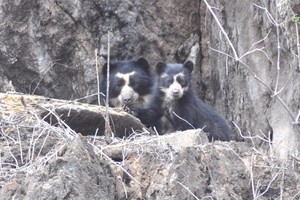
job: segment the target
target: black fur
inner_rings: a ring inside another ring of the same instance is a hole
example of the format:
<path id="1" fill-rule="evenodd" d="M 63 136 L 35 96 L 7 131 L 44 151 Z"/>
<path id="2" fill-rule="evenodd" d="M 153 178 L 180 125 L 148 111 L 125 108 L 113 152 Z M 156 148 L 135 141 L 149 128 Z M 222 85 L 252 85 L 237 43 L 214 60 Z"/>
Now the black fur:
<path id="1" fill-rule="evenodd" d="M 171 64 L 157 63 L 156 70 L 158 74 L 158 79 L 152 96 L 147 107 L 143 109 L 136 109 L 134 113 L 143 123 L 149 126 L 155 126 L 161 132 L 161 123 L 160 119 L 164 116 L 170 121 L 175 130 L 184 130 L 196 128 L 203 128 L 204 131 L 210 133 L 209 138 L 210 141 L 215 140 L 219 140 L 230 141 L 230 129 L 225 121 L 213 108 L 206 104 L 198 98 L 191 83 L 193 67 L 193 62 L 188 61 L 183 64 Z M 176 87 L 172 93 L 171 98 L 166 94 L 170 86 L 175 81 L 177 81 L 178 88 L 183 88 L 182 96 L 177 93 L 177 89 Z M 174 80 L 174 75 L 181 74 L 180 76 L 176 76 L 176 80 Z"/>
<path id="2" fill-rule="evenodd" d="M 152 75 L 150 71 L 150 66 L 148 62 L 145 58 L 139 58 L 138 60 L 120 61 L 110 63 L 110 67 L 109 80 L 110 84 L 109 91 L 109 106 L 112 107 L 123 106 L 136 107 L 140 107 L 144 102 L 147 98 L 147 95 L 151 94 L 151 89 L 153 84 Z M 136 73 L 130 77 L 128 86 L 133 89 L 134 93 L 138 94 L 138 99 L 133 100 L 136 102 L 131 102 L 126 105 L 124 103 L 118 102 L 116 104 L 117 99 L 120 94 L 123 87 L 125 83 L 125 80 L 121 78 L 116 76 L 117 73 L 123 74 L 127 74 L 132 72 Z M 100 91 L 105 95 L 100 95 L 100 99 L 101 105 L 105 105 L 107 90 L 107 69 L 108 71 L 107 63 L 105 63 L 102 69 L 101 79 L 100 86 Z"/>

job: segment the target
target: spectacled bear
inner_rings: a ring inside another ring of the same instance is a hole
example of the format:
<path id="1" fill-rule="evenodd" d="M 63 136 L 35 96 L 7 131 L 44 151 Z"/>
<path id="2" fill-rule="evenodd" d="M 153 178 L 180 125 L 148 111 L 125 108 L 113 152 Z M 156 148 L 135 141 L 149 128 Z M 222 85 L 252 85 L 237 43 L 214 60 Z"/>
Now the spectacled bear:
<path id="1" fill-rule="evenodd" d="M 156 65 L 156 70 L 158 75 L 158 79 L 152 96 L 147 107 L 132 110 L 132 113 L 138 117 L 143 123 L 151 127 L 155 126 L 161 132 L 161 118 L 166 117 L 170 122 L 175 130 L 184 130 L 196 128 L 203 128 L 204 131 L 209 133 L 209 141 L 218 140 L 228 141 L 231 139 L 229 127 L 223 118 L 211 107 L 198 98 L 192 85 L 192 73 L 194 66 L 191 61 L 188 61 L 183 64 L 167 64 L 160 62 Z"/>
<path id="2" fill-rule="evenodd" d="M 145 58 L 140 58 L 136 60 L 118 61 L 110 63 L 109 80 L 109 90 L 107 93 L 107 74 L 108 64 L 106 63 L 103 65 L 100 84 L 100 89 L 103 94 L 99 96 L 101 105 L 105 105 L 106 98 L 105 96 L 109 93 L 109 101 L 108 103 L 110 107 L 120 107 L 135 108 L 142 107 L 146 103 L 148 99 L 148 95 L 151 93 L 151 89 L 153 84 L 153 80 L 152 75 L 150 71 L 150 66 L 148 62 Z"/>

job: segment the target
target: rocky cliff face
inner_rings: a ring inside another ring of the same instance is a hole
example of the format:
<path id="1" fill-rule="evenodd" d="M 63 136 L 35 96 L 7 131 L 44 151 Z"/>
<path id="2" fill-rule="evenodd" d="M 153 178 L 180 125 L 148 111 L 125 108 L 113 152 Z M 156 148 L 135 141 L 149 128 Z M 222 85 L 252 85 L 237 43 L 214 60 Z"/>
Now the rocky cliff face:
<path id="1" fill-rule="evenodd" d="M 149 0 L 107 0 L 91 1 L 50 0 L 46 1 L 37 0 L 19 1 L 0 1 L 0 92 L 7 90 L 10 80 L 18 93 L 36 94 L 63 99 L 82 99 L 89 103 L 94 102 L 97 89 L 95 64 L 96 56 L 101 66 L 108 58 L 108 38 L 110 38 L 110 60 L 116 60 L 137 58 L 142 56 L 148 59 L 153 68 L 157 61 L 176 62 L 183 62 L 188 59 L 192 60 L 196 65 L 194 80 L 199 96 L 224 116 L 232 127 L 234 139 L 247 141 L 255 150 L 263 147 L 268 150 L 267 166 L 276 166 L 269 162 L 275 156 L 288 161 L 298 162 L 300 147 L 299 141 L 300 91 L 300 55 L 299 40 L 300 3 L 295 0 L 288 1 L 254 0 L 243 1 L 213 0 L 167 0 L 163 1 Z M 133 194 L 132 184 L 136 183 L 123 178 L 123 182 L 112 181 L 106 184 L 121 184 L 122 190 L 118 197 L 123 199 L 126 193 L 137 198 L 147 194 L 150 200 L 161 197 L 158 189 L 148 190 L 141 186 L 139 194 Z M 187 194 L 191 194 L 187 189 L 192 188 L 183 177 L 178 184 L 168 182 L 173 176 L 183 176 L 174 168 L 169 168 L 175 171 L 162 185 L 169 187 L 168 193 L 170 197 L 178 195 L 173 192 L 182 187 Z M 267 180 L 261 188 L 253 182 L 250 198 L 248 190 L 240 189 L 230 194 L 243 193 L 242 199 L 253 198 L 256 193 L 263 194 L 264 188 L 269 190 Z M 186 161 L 197 160 L 196 152 L 199 147 L 191 147 L 178 157 L 182 159 L 191 154 Z M 212 180 L 208 167 L 199 168 L 198 174 L 209 186 Z M 191 192 L 197 196 L 217 194 L 213 192 L 222 190 L 208 187 L 203 191 Z M 142 168 L 137 172 L 134 164 L 127 168 L 136 177 L 144 178 L 140 174 L 147 173 Z M 282 175 L 285 184 L 285 176 L 279 173 L 270 175 L 266 172 L 261 180 L 267 176 L 270 181 Z M 240 173 L 240 178 L 252 181 L 250 171 Z M 281 183 L 273 191 L 285 190 Z M 21 195 L 27 189 L 17 188 Z M 107 187 L 106 193 L 113 192 L 113 188 Z M 151 189 L 152 182 L 143 181 Z M 166 175 L 162 169 L 156 173 Z M 288 197 L 297 198 L 293 192 Z M 94 173 L 105 173 L 101 170 Z M 280 165 L 281 173 L 284 168 Z M 287 182 L 294 179 L 289 177 Z M 113 172 L 103 170 L 109 174 Z M 146 161 L 140 162 L 147 165 Z"/>
<path id="2" fill-rule="evenodd" d="M 153 66 L 159 60 L 175 61 L 175 54 L 179 61 L 184 61 L 190 52 L 190 48 L 199 41 L 199 1 L 189 1 L 160 2 L 154 1 L 86 1 L 82 2 L 53 0 L 45 2 L 41 1 L 34 1 L 2 3 L 0 16 L 2 29 L 0 36 L 1 40 L 1 69 L 2 85 L 12 79 L 14 85 L 19 92 L 31 93 L 66 99 L 82 97 L 96 92 L 95 59 L 95 52 L 96 48 L 101 61 L 107 59 L 108 32 L 110 32 L 111 43 L 110 48 L 110 56 L 112 60 L 137 58 L 143 56 L 147 58 Z"/>
<path id="3" fill-rule="evenodd" d="M 194 78 L 200 96 L 224 115 L 234 130 L 234 138 L 241 138 L 238 130 L 231 121 L 235 122 L 243 133 L 271 137 L 276 144 L 293 147 L 299 150 L 298 138 L 299 130 L 296 119 L 299 109 L 299 51 L 297 47 L 299 32 L 299 5 L 296 1 L 282 2 L 265 1 L 261 2 L 249 1 L 244 2 L 208 1 L 193 0 L 185 1 L 176 0 L 168 1 L 83 1 L 23 1 L 2 2 L 0 16 L 2 30 L 0 34 L 1 47 L 0 51 L 1 69 L 0 91 L 5 90 L 5 85 L 11 80 L 17 91 L 21 92 L 65 99 L 76 99 L 96 93 L 95 52 L 96 48 L 100 65 L 107 60 L 108 34 L 110 34 L 110 56 L 112 60 L 137 58 L 142 56 L 148 59 L 153 67 L 157 61 L 176 62 L 184 62 L 187 58 L 197 63 Z M 95 101 L 95 96 L 86 99 L 87 103 Z M 284 158 L 288 155 L 289 150 L 281 153 Z M 291 138 L 292 143 L 287 143 L 286 137 Z M 207 9 L 212 5 L 212 10 Z"/>
<path id="4" fill-rule="evenodd" d="M 203 9 L 213 6 L 211 10 L 201 14 L 202 52 L 206 54 L 201 61 L 201 75 L 205 88 L 205 96 L 215 103 L 219 109 L 226 113 L 227 119 L 236 123 L 244 135 L 259 136 L 272 139 L 275 149 L 280 151 L 279 155 L 285 159 L 290 153 L 297 155 L 299 150 L 299 116 L 299 90 L 300 62 L 299 58 L 300 50 L 297 46 L 299 42 L 299 4 L 294 1 L 289 2 L 277 1 L 265 1 L 261 2 L 249 1 L 245 2 L 237 1 L 231 2 L 231 7 L 224 1 L 216 1 L 207 3 L 203 2 Z M 209 15 L 213 12 L 215 16 Z"/>

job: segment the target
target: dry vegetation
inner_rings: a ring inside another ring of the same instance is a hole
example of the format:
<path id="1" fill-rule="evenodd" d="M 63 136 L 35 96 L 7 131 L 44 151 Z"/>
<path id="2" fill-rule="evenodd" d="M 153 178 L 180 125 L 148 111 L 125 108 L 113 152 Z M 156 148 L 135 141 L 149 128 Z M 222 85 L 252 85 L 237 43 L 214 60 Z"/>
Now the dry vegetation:
<path id="1" fill-rule="evenodd" d="M 126 138 L 115 138 L 108 140 L 103 136 L 87 136 L 83 137 L 77 133 L 56 114 L 54 109 L 49 111 L 49 115 L 55 116 L 57 123 L 53 126 L 43 120 L 48 116 L 41 118 L 39 112 L 33 107 L 27 107 L 23 110 L 1 105 L 1 155 L 0 166 L 2 193 L 10 194 L 6 191 L 14 191 L 12 197 L 17 193 L 19 187 L 23 188 L 25 196 L 33 177 L 38 177 L 41 171 L 48 171 L 52 169 L 54 163 L 61 163 L 62 159 L 69 163 L 66 152 L 75 147 L 81 150 L 80 143 L 84 144 L 83 148 L 90 157 L 86 168 L 90 169 L 89 163 L 94 163 L 93 159 L 102 161 L 108 164 L 111 168 L 116 189 L 113 199 L 148 197 L 153 195 L 157 198 L 167 198 L 185 197 L 199 199 L 219 199 L 223 197 L 238 199 L 266 199 L 275 197 L 281 199 L 285 197 L 296 199 L 300 198 L 299 189 L 299 161 L 295 158 L 288 162 L 279 161 L 272 152 L 271 142 L 269 140 L 270 147 L 268 151 L 260 149 L 253 144 L 248 147 L 247 143 L 227 142 L 220 142 L 208 143 L 206 135 L 199 130 L 172 134 L 164 136 L 150 136 L 149 131 L 136 131 Z M 247 140 L 254 140 L 249 136 L 243 136 Z M 76 155 L 81 163 L 86 156 L 82 158 Z M 64 168 L 61 164 L 56 167 Z M 77 151 L 73 149 L 71 155 Z M 46 184 L 41 181 L 41 185 Z M 78 173 L 77 177 L 82 176 Z M 191 172 L 194 176 L 190 176 Z"/>

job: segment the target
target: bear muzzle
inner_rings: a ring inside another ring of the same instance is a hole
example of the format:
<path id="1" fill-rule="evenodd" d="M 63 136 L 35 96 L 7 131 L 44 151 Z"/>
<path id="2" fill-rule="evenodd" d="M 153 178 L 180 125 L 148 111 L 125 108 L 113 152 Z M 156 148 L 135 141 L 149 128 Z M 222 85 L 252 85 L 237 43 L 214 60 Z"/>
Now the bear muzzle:
<path id="1" fill-rule="evenodd" d="M 123 105 L 130 106 L 132 104 L 134 104 L 137 98 L 136 96 L 137 96 L 133 89 L 132 88 L 128 86 L 124 86 L 122 89 L 121 93 L 119 97 L 119 99 L 122 105 L 125 106 Z"/>

